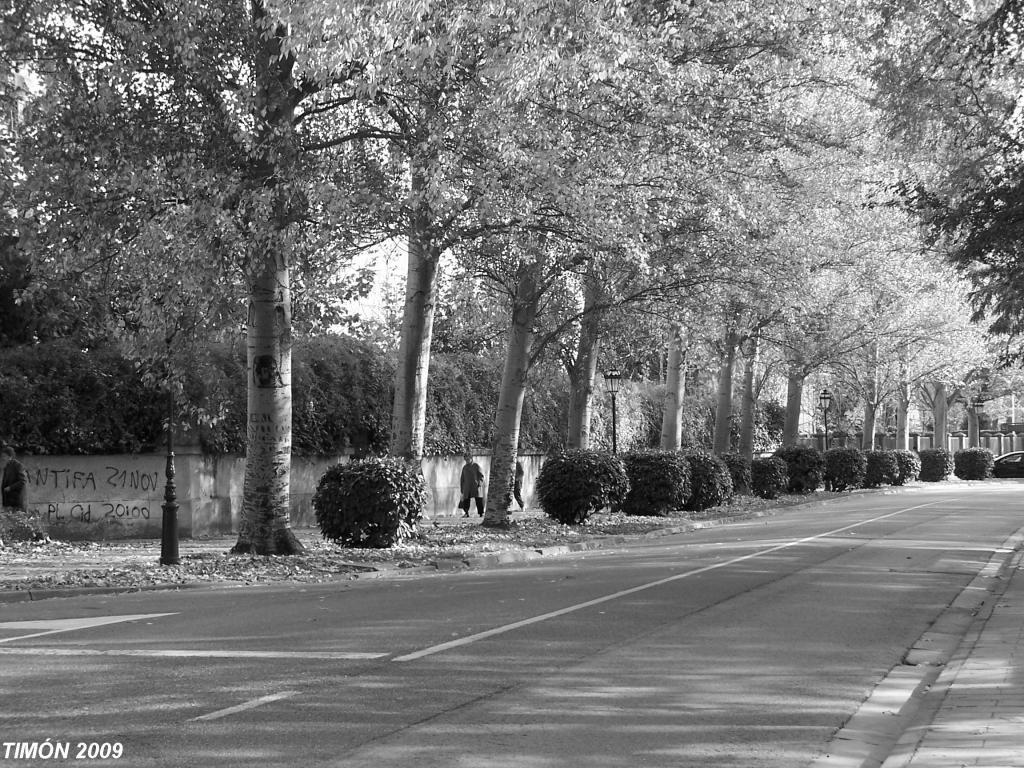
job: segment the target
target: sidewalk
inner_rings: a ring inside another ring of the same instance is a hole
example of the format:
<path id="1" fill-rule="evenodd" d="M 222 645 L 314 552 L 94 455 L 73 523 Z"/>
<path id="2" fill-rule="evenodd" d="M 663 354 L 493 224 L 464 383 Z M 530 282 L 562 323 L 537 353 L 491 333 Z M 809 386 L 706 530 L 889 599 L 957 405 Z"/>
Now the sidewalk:
<path id="1" fill-rule="evenodd" d="M 882 768 L 1024 768 L 1024 574 L 1021 563 L 1023 553 L 1018 553 L 1007 573 L 1007 584 L 1001 595 L 996 594 L 986 616 L 982 614 L 928 694 L 934 708 L 930 723 L 909 727 Z"/>

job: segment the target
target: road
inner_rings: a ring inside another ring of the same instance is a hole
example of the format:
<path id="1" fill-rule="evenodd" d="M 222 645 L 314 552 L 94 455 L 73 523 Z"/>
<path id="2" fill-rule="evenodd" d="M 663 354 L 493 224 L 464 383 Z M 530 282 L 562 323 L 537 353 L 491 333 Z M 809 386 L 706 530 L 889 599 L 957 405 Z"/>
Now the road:
<path id="1" fill-rule="evenodd" d="M 122 744 L 121 759 L 78 761 L 95 766 L 317 766 L 539 768 L 635 766 L 796 768 L 827 752 L 829 740 L 988 562 L 1006 558 L 1006 542 L 1024 523 L 1022 485 L 1008 481 L 950 488 L 928 486 L 890 494 L 867 494 L 785 510 L 764 519 L 499 569 L 330 585 L 215 589 L 52 600 L 3 606 L 0 618 L 0 735 L 4 743 L 64 742 L 76 744 Z M 58 761 L 1 759 L 0 765 L 52 765 Z"/>

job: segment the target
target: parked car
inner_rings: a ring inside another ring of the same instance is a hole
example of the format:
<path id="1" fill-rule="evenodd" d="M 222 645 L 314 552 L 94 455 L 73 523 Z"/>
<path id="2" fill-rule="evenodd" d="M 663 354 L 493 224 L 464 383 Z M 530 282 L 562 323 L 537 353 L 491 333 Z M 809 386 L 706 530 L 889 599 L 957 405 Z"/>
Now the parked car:
<path id="1" fill-rule="evenodd" d="M 994 460 L 993 471 L 993 476 L 999 478 L 1024 477 L 1024 451 L 1016 451 L 999 456 Z"/>

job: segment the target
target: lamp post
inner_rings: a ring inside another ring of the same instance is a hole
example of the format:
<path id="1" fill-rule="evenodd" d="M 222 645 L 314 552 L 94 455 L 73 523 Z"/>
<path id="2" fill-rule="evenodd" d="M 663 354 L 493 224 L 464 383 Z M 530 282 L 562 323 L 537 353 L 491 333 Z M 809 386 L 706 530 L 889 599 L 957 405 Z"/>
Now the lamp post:
<path id="1" fill-rule="evenodd" d="M 617 425 L 616 396 L 620 388 L 621 382 L 621 372 L 617 369 L 611 369 L 604 374 L 606 389 L 611 394 L 612 436 L 612 448 L 613 454 L 617 454 Z"/>
<path id="2" fill-rule="evenodd" d="M 173 389 L 169 383 L 168 390 L 167 454 L 166 461 L 166 482 L 164 500 L 162 507 L 162 527 L 160 565 L 174 565 L 179 564 L 177 511 L 176 494 L 174 482 L 175 471 L 174 466 L 173 438 L 174 420 L 174 400 Z"/>
<path id="3" fill-rule="evenodd" d="M 832 394 L 827 388 L 823 388 L 819 395 L 818 402 L 823 414 L 824 428 L 825 437 L 824 444 L 824 449 L 828 451 L 829 443 L 828 416 L 828 410 L 833 398 Z"/>

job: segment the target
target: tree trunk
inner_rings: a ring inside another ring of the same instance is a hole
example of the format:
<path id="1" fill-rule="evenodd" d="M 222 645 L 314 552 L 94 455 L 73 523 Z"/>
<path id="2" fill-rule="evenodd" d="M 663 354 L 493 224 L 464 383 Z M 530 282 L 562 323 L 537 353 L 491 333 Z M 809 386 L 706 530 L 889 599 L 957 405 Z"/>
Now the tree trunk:
<path id="1" fill-rule="evenodd" d="M 238 541 L 232 549 L 233 553 L 278 554 L 294 554 L 304 549 L 290 528 L 290 474 L 292 409 L 291 386 L 291 317 L 289 272 L 286 258 L 280 253 L 271 251 L 266 254 L 264 268 L 251 289 L 247 343 L 248 371 L 248 414 L 246 463 Z"/>
<path id="2" fill-rule="evenodd" d="M 980 446 L 980 422 L 979 415 L 973 407 L 968 407 L 967 411 L 968 433 L 968 447 L 972 448 L 976 448 Z"/>
<path id="3" fill-rule="evenodd" d="M 426 211 L 422 210 L 414 217 L 408 236 L 408 267 L 405 302 L 395 378 L 395 391 L 392 420 L 391 454 L 412 461 L 420 460 L 423 454 L 425 433 L 428 375 L 432 331 L 437 292 L 439 254 L 429 235 Z M 424 183 L 421 174 L 414 174 L 412 182 L 413 199 L 422 194 Z"/>
<path id="4" fill-rule="evenodd" d="M 261 22 L 266 18 L 263 6 L 258 0 L 252 4 L 254 27 L 260 37 L 254 60 L 256 80 L 255 116 L 264 154 L 248 168 L 252 189 L 271 193 L 270 221 L 258 223 L 271 230 L 256 243 L 252 257 L 247 335 L 247 357 L 248 361 L 246 463 L 238 539 L 232 553 L 292 554 L 304 551 L 290 527 L 290 478 L 292 423 L 291 356 L 292 343 L 288 229 L 306 215 L 302 201 L 290 187 L 299 152 L 294 132 L 294 103 L 293 57 L 282 53 L 282 43 L 287 32 L 283 27 L 265 35 Z"/>
<path id="5" fill-rule="evenodd" d="M 945 382 L 934 382 L 933 405 L 934 432 L 933 447 L 938 448 L 948 449 L 948 410 L 949 402 L 947 398 Z"/>
<path id="6" fill-rule="evenodd" d="M 529 358 L 533 327 L 541 296 L 539 279 L 543 266 L 542 261 L 521 265 L 516 294 L 513 304 L 512 319 L 495 420 L 485 513 L 482 525 L 489 527 L 507 526 L 509 508 L 511 504 L 521 416 L 530 364 Z"/>
<path id="7" fill-rule="evenodd" d="M 731 425 L 733 390 L 733 377 L 735 365 L 737 338 L 736 333 L 731 330 L 727 332 L 719 372 L 717 400 L 713 438 L 713 451 L 717 456 L 726 453 L 730 450 L 731 438 Z"/>
<path id="8" fill-rule="evenodd" d="M 876 404 L 871 400 L 867 400 L 864 406 L 863 421 L 862 450 L 874 450 L 874 441 L 876 420 L 877 408 Z"/>
<path id="9" fill-rule="evenodd" d="M 685 386 L 685 357 L 683 348 L 682 327 L 681 323 L 673 323 L 669 332 L 668 345 L 667 375 L 663 405 L 663 421 L 661 435 L 661 450 L 674 451 L 679 450 L 681 446 L 682 432 L 681 425 Z"/>
<path id="10" fill-rule="evenodd" d="M 862 442 L 862 450 L 875 450 L 875 434 L 877 414 L 880 403 L 878 374 L 879 360 L 879 351 L 877 341 L 871 345 L 868 354 L 868 372 L 867 391 L 865 395 L 864 420 Z"/>
<path id="11" fill-rule="evenodd" d="M 757 393 L 756 382 L 756 370 L 759 358 L 760 347 L 758 335 L 752 335 L 748 341 L 748 345 L 745 351 L 745 363 L 741 410 L 739 444 L 738 453 L 749 461 L 753 458 Z"/>
<path id="12" fill-rule="evenodd" d="M 896 439 L 896 448 L 899 450 L 909 450 L 909 418 L 910 396 L 910 387 L 909 383 L 905 381 L 901 381 L 897 389 L 897 416 Z"/>
<path id="13" fill-rule="evenodd" d="M 806 375 L 800 367 L 795 364 L 790 364 L 787 379 L 787 401 L 782 444 L 787 447 L 798 445 L 800 419 L 802 408 L 803 387 Z"/>
<path id="14" fill-rule="evenodd" d="M 596 277 L 589 275 L 584 279 L 584 312 L 581 320 L 579 345 L 569 375 L 571 389 L 570 395 L 567 442 L 568 448 L 585 449 L 590 448 L 590 429 L 600 344 L 601 313 L 595 310 L 602 298 L 602 286 Z"/>

